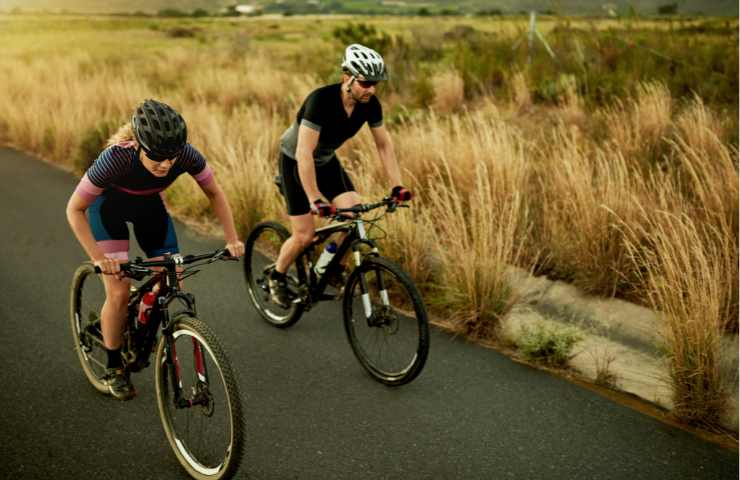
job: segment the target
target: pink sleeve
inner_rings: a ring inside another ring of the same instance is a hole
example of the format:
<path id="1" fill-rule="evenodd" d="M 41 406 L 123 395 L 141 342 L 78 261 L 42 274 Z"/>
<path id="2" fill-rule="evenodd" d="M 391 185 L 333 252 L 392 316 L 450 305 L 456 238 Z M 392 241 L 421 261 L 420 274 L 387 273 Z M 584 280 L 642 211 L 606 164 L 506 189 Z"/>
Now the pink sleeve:
<path id="1" fill-rule="evenodd" d="M 201 172 L 194 176 L 194 178 L 201 187 L 205 187 L 214 181 L 213 173 L 210 166 L 206 165 Z"/>
<path id="2" fill-rule="evenodd" d="M 80 181 L 78 185 L 74 191 L 83 198 L 86 202 L 92 203 L 103 191 L 103 189 L 94 185 L 88 178 L 87 174 L 85 174 Z"/>

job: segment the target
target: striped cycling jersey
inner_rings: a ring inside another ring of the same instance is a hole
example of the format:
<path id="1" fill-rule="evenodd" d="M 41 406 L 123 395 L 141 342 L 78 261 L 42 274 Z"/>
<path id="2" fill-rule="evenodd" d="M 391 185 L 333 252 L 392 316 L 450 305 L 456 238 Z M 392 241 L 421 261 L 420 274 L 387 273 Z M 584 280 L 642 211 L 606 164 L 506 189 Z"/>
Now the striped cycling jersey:
<path id="1" fill-rule="evenodd" d="M 161 192 L 174 182 L 177 177 L 184 173 L 190 173 L 202 188 L 213 181 L 213 174 L 204 157 L 195 148 L 188 144 L 177 158 L 167 175 L 163 177 L 157 177 L 147 170 L 139 159 L 137 153 L 137 148 L 133 142 L 124 142 L 105 149 L 93 163 L 82 178 L 76 190 L 82 197 L 91 202 L 106 190 L 113 189 L 133 195 L 149 195 Z"/>

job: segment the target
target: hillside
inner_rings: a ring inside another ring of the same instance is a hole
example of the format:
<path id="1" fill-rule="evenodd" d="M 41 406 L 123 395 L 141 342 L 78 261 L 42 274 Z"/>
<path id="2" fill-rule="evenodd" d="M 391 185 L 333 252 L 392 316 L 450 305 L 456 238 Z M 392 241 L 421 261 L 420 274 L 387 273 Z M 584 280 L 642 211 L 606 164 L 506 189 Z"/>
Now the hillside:
<path id="1" fill-rule="evenodd" d="M 697 14 L 731 16 L 738 16 L 738 2 L 734 0 L 615 0 L 609 1 L 575 0 L 429 0 L 243 0 L 238 3 L 259 5 L 265 12 L 284 13 L 378 13 L 395 14 L 456 12 L 463 14 L 497 11 L 508 14 L 532 10 L 568 15 L 585 15 L 604 14 L 608 8 L 621 14 L 636 13 L 640 15 L 656 15 L 660 6 L 675 3 L 679 14 Z M 189 13 L 197 9 L 213 12 L 238 2 L 231 0 L 109 0 L 105 2 L 94 0 L 0 0 L 0 11 L 19 9 L 26 11 L 66 11 L 86 13 L 129 13 L 138 12 L 155 13 L 164 9 L 174 9 Z"/>

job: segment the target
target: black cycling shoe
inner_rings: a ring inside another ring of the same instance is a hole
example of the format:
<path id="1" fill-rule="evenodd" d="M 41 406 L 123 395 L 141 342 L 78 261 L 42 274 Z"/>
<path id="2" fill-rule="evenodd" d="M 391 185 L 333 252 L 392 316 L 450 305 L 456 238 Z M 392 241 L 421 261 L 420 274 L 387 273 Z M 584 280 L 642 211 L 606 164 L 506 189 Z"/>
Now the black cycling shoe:
<path id="1" fill-rule="evenodd" d="M 128 400 L 132 398 L 136 395 L 136 391 L 130 380 L 130 373 L 124 368 L 118 367 L 120 368 L 109 368 L 103 380 L 103 382 L 108 388 L 110 394 L 117 399 L 122 400 Z"/>
<path id="2" fill-rule="evenodd" d="M 275 275 L 271 271 L 268 281 L 271 301 L 285 309 L 290 308 L 292 300 L 294 299 L 294 295 L 288 288 L 285 276 L 279 274 Z"/>

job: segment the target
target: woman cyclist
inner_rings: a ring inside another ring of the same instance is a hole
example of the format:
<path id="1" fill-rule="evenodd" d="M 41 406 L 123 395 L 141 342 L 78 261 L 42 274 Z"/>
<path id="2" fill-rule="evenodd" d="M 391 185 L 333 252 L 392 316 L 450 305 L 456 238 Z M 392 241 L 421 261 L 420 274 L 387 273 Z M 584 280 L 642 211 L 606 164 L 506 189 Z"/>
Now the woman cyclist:
<path id="1" fill-rule="evenodd" d="M 281 248 L 275 267 L 270 273 L 268 282 L 273 302 L 287 308 L 292 299 L 286 283 L 285 271 L 314 237 L 315 227 L 311 213 L 327 216 L 336 208 L 347 208 L 360 203 L 360 198 L 347 174 L 341 165 L 334 151 L 368 122 L 380 158 L 383 163 L 392 188 L 390 195 L 398 201 L 410 200 L 411 192 L 401 186 L 401 177 L 392 142 L 383 124 L 382 106 L 375 95 L 376 84 L 388 78 L 387 70 L 382 57 L 376 51 L 359 44 L 352 44 L 346 48 L 341 66 L 343 71 L 341 83 L 321 87 L 310 93 L 299 110 L 295 121 L 281 137 L 279 168 L 291 226 L 292 234 Z"/>
<path id="2" fill-rule="evenodd" d="M 121 358 L 122 331 L 126 320 L 130 280 L 121 276 L 119 263 L 128 260 L 129 235 L 126 222 L 132 223 L 138 243 L 149 259 L 178 252 L 178 245 L 172 221 L 164 206 L 161 193 L 180 175 L 186 172 L 193 176 L 208 198 L 224 230 L 227 248 L 232 255 L 241 256 L 245 249 L 236 232 L 230 206 L 204 157 L 187 142 L 187 127 L 181 115 L 164 103 L 148 99 L 136 108 L 130 123 L 125 124 L 109 140 L 108 145 L 85 173 L 69 200 L 66 211 L 71 228 L 88 256 L 102 270 L 106 296 L 101 315 L 101 329 L 108 356 L 105 382 L 114 397 L 123 400 L 133 398 L 135 391 Z"/>

